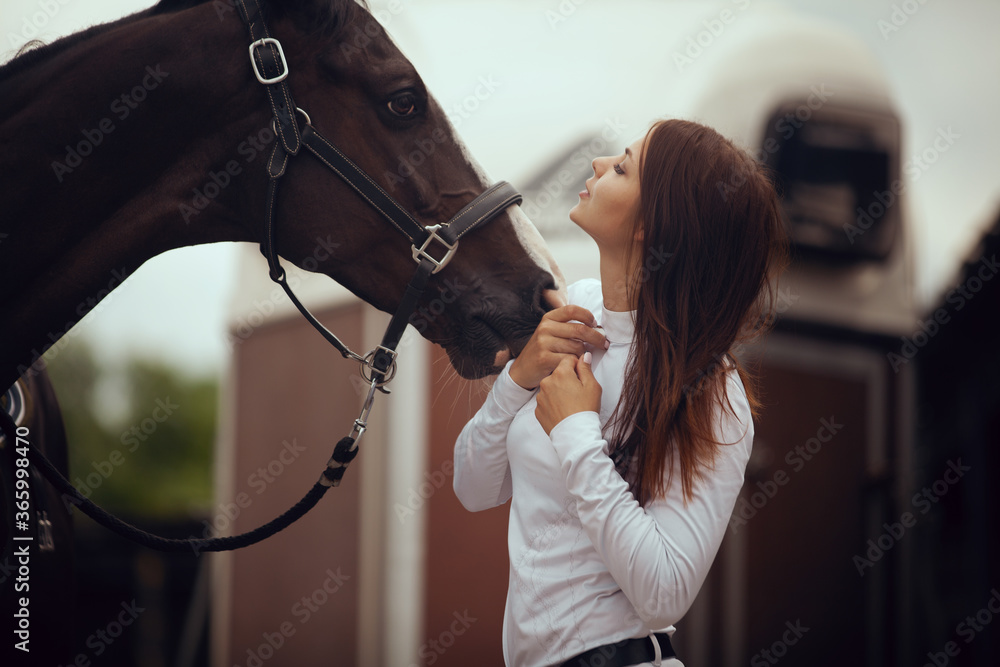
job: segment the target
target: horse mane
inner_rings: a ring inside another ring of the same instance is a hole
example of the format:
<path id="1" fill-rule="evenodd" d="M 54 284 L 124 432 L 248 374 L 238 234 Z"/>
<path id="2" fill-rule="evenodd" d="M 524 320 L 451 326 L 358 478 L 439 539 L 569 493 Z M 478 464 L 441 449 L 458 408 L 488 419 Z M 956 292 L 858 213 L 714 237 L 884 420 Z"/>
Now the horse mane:
<path id="1" fill-rule="evenodd" d="M 118 27 L 149 17 L 173 13 L 209 3 L 217 4 L 234 12 L 233 0 L 160 0 L 157 4 L 149 8 L 110 22 L 96 25 L 73 34 L 63 37 L 48 45 L 37 39 L 31 40 L 22 46 L 12 59 L 0 66 L 0 82 L 16 74 L 24 71 L 80 43 Z M 336 40 L 359 9 L 367 9 L 366 0 L 259 0 L 268 18 L 278 18 L 293 11 L 300 26 L 309 32 L 321 33 L 326 38 Z"/>

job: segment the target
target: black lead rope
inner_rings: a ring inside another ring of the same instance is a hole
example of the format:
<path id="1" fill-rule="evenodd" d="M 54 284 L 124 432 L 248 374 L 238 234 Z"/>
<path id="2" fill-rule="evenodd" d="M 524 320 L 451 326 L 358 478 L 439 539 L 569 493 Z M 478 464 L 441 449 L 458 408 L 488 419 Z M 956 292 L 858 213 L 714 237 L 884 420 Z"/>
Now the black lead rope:
<path id="1" fill-rule="evenodd" d="M 192 550 L 196 555 L 202 552 L 218 552 L 238 549 L 255 544 L 281 531 L 309 512 L 332 485 L 317 481 L 302 499 L 284 513 L 262 526 L 236 536 L 174 539 L 155 535 L 134 526 L 111 514 L 81 494 L 39 450 L 29 440 L 30 462 L 62 495 L 62 500 L 68 506 L 75 506 L 100 525 L 123 537 L 146 547 L 162 551 L 177 552 Z M 354 438 L 348 435 L 338 442 L 331 461 L 342 462 L 342 467 L 324 470 L 324 477 L 332 482 L 335 478 L 339 482 L 348 463 L 357 455 L 358 450 L 354 445 Z M 10 447 L 17 443 L 15 423 L 5 409 L 0 406 L 0 422 Z"/>
<path id="2" fill-rule="evenodd" d="M 281 286 L 309 323 L 345 357 L 362 362 L 361 373 L 371 385 L 359 417 L 355 421 L 350 434 L 339 440 L 318 481 L 297 504 L 268 523 L 241 535 L 224 537 L 173 539 L 153 535 L 117 518 L 82 495 L 34 445 L 30 445 L 30 463 L 61 492 L 67 505 L 75 506 L 104 527 L 144 546 L 164 551 L 228 551 L 255 544 L 286 528 L 314 507 L 330 486 L 338 486 L 350 462 L 358 455 L 358 441 L 366 429 L 376 390 L 389 393 L 384 386 L 395 376 L 396 349 L 430 277 L 445 267 L 453 256 L 463 235 L 496 217 L 508 207 L 521 201 L 521 196 L 509 183 L 499 182 L 474 199 L 444 224 L 421 227 L 398 203 L 336 147 L 313 128 L 307 114 L 295 106 L 286 82 L 288 67 L 279 41 L 270 37 L 257 0 L 236 0 L 236 6 L 248 27 L 251 40 L 250 57 L 255 76 L 265 86 L 279 137 L 266 167 L 269 175 L 261 252 L 268 260 L 270 277 Z M 312 315 L 291 290 L 277 255 L 275 215 L 278 180 L 284 175 L 290 158 L 299 154 L 303 145 L 412 242 L 412 255 L 417 267 L 383 336 L 382 343 L 364 357 L 352 351 Z M 3 408 L 1 424 L 11 443 L 16 441 L 16 424 Z M 428 249 L 435 241 L 446 250 L 437 258 Z M 295 113 L 300 112 L 306 119 L 306 127 L 300 133 Z"/>

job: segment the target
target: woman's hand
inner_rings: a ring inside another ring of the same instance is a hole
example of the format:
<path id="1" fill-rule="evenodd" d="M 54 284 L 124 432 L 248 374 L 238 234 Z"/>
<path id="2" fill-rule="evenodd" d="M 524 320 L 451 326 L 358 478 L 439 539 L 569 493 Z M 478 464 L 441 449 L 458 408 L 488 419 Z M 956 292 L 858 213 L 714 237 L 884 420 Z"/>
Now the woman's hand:
<path id="1" fill-rule="evenodd" d="M 586 350 L 585 344 L 589 344 L 597 348 L 606 348 L 606 336 L 595 328 L 596 322 L 592 313 L 583 307 L 575 305 L 568 305 L 550 311 L 543 316 L 533 335 L 510 367 L 509 374 L 516 383 L 526 389 L 533 389 L 564 360 L 575 362 Z"/>
<path id="2" fill-rule="evenodd" d="M 592 411 L 599 413 L 602 393 L 601 386 L 594 376 L 591 367 L 591 355 L 588 351 L 580 358 L 564 358 L 549 376 L 541 380 L 537 400 L 535 415 L 545 432 L 550 435 L 553 428 L 566 417 L 579 412 Z"/>

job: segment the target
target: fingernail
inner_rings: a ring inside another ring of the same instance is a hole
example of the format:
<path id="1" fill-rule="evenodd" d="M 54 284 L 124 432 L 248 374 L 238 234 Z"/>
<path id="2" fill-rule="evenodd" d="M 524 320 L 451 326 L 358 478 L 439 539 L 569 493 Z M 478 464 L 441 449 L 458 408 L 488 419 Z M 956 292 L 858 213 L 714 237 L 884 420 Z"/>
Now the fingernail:
<path id="1" fill-rule="evenodd" d="M 583 359 L 584 363 L 590 365 L 592 361 L 592 355 L 589 351 L 584 353 Z"/>
<path id="2" fill-rule="evenodd" d="M 608 350 L 610 346 L 610 342 L 609 339 L 605 339 L 604 344 L 604 349 L 607 350 Z"/>

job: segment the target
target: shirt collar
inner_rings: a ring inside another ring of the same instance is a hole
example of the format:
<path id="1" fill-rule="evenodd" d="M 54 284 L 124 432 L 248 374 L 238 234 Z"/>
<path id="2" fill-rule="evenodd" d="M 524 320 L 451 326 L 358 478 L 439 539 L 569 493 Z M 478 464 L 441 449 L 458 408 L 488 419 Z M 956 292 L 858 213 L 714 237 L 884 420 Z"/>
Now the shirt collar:
<path id="1" fill-rule="evenodd" d="M 607 338 L 612 343 L 630 343 L 634 336 L 634 320 L 636 311 L 612 311 L 607 309 L 602 303 L 599 318 L 599 325 L 602 327 Z"/>

